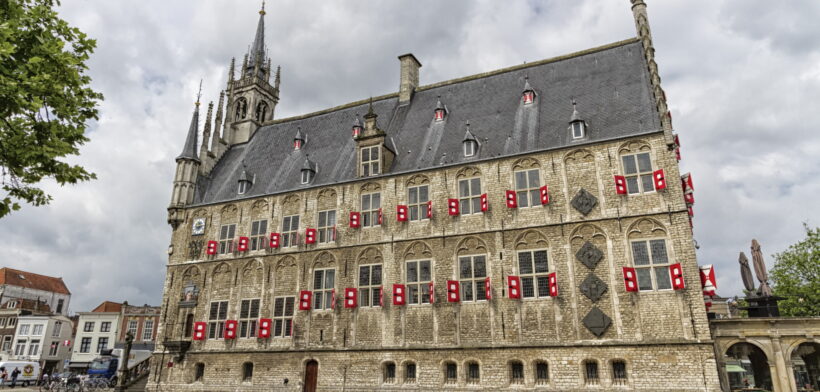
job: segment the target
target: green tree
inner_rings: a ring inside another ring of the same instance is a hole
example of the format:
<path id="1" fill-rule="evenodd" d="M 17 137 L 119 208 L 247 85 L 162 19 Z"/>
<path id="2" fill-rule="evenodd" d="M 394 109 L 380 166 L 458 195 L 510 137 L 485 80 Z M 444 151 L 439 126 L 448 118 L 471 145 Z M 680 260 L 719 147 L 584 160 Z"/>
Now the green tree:
<path id="1" fill-rule="evenodd" d="M 87 69 L 85 64 L 97 43 L 59 17 L 54 7 L 59 5 L 59 0 L 0 0 L 0 119 L 0 185 L 7 195 L 0 200 L 0 218 L 20 208 L 20 201 L 36 206 L 49 203 L 52 197 L 38 187 L 42 180 L 52 180 L 61 185 L 94 179 L 95 175 L 79 165 L 73 165 L 60 160 L 69 155 L 78 155 L 80 146 L 89 140 L 84 134 L 89 121 L 98 118 L 97 104 L 103 97 L 89 87 L 91 80 L 85 73 Z"/>
<path id="2" fill-rule="evenodd" d="M 786 298 L 779 302 L 780 311 L 782 316 L 805 317 L 815 317 L 820 316 L 820 227 L 812 228 L 804 224 L 806 235 L 805 239 L 789 247 L 786 251 L 774 255 L 775 259 L 775 264 L 771 271 L 770 275 L 773 285 L 773 291 L 774 295 Z"/>

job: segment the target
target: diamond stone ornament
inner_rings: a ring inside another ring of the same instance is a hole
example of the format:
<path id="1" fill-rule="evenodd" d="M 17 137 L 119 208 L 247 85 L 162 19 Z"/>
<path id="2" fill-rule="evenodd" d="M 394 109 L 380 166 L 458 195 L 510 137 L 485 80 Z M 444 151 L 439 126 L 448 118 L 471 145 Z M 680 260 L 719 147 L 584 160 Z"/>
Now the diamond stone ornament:
<path id="1" fill-rule="evenodd" d="M 587 314 L 582 321 L 585 327 L 591 332 L 598 337 L 602 336 L 607 329 L 611 324 L 611 318 L 609 317 L 596 307 L 593 307 Z"/>
<path id="2" fill-rule="evenodd" d="M 589 214 L 598 202 L 596 197 L 584 189 L 582 187 L 570 202 L 573 207 L 584 215 Z"/>
<path id="3" fill-rule="evenodd" d="M 590 273 L 586 278 L 580 285 L 580 291 L 591 300 L 595 302 L 599 300 L 607 290 L 607 286 L 605 282 L 604 282 L 594 274 Z"/>
<path id="4" fill-rule="evenodd" d="M 578 250 L 575 256 L 582 263 L 590 269 L 594 269 L 597 264 L 599 263 L 603 256 L 603 252 L 596 247 L 595 245 L 588 241 Z"/>

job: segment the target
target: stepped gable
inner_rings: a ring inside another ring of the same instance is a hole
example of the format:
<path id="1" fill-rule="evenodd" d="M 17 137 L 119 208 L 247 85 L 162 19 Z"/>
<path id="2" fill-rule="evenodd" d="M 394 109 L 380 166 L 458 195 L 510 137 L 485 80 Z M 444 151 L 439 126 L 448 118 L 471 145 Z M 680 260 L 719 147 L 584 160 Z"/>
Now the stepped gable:
<path id="1" fill-rule="evenodd" d="M 631 39 L 581 52 L 444 82 L 418 87 L 410 102 L 399 106 L 398 93 L 374 98 L 373 105 L 379 128 L 386 132 L 386 144 L 396 149 L 396 158 L 386 176 L 537 151 L 586 144 L 661 131 L 657 110 L 653 102 L 647 65 L 641 44 L 637 39 Z M 231 146 L 208 177 L 200 177 L 195 204 L 202 205 L 358 180 L 356 173 L 356 144 L 351 135 L 351 124 L 368 110 L 367 100 L 305 115 L 278 120 L 259 129 L 248 142 Z M 582 108 L 589 135 L 582 140 L 572 142 L 567 123 L 573 112 L 573 99 Z M 476 157 L 462 157 L 464 126 L 467 121 L 480 146 Z M 300 173 L 306 153 L 319 169 L 309 186 L 300 184 Z M 255 178 L 253 186 L 244 195 L 237 195 L 237 183 L 244 163 Z M 433 117 L 439 97 L 447 106 L 448 112 L 444 124 L 434 124 Z M 532 105 L 524 106 L 521 99 L 527 81 L 535 91 L 537 97 Z M 292 140 L 299 127 L 306 140 L 302 149 L 294 150 Z"/>

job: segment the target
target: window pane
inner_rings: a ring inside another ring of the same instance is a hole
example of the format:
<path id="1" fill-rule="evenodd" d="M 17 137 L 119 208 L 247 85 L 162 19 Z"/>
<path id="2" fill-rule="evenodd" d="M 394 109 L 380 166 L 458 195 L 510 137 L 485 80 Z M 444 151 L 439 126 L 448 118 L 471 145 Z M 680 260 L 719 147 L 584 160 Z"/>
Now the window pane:
<path id="1" fill-rule="evenodd" d="M 423 203 L 429 201 L 429 197 L 428 193 L 429 187 L 425 185 L 426 186 L 423 186 L 419 187 L 419 202 Z"/>
<path id="2" fill-rule="evenodd" d="M 477 278 L 482 277 L 486 277 L 486 256 L 475 256 L 474 259 L 474 272 L 473 276 Z"/>
<path id="3" fill-rule="evenodd" d="M 274 310 L 274 317 L 280 317 L 284 315 L 284 299 L 282 298 L 277 298 L 275 299 Z"/>
<path id="4" fill-rule="evenodd" d="M 644 193 L 645 192 L 649 192 L 654 190 L 654 182 L 653 175 L 649 174 L 651 175 L 642 175 L 641 178 L 642 185 Z"/>
<path id="5" fill-rule="evenodd" d="M 426 219 L 428 216 L 428 210 L 429 208 L 427 204 L 423 204 L 422 206 L 421 204 L 421 214 L 419 219 Z"/>
<path id="6" fill-rule="evenodd" d="M 538 296 L 541 297 L 545 297 L 549 296 L 549 285 L 548 280 L 550 279 L 546 276 L 539 276 L 537 279 L 537 284 Z"/>
<path id="7" fill-rule="evenodd" d="M 475 281 L 476 285 L 476 300 L 486 300 L 486 292 L 485 283 L 487 283 L 483 280 Z"/>
<path id="8" fill-rule="evenodd" d="M 418 285 L 414 284 L 411 284 L 407 286 L 407 291 L 408 303 L 413 304 L 417 304 L 418 302 Z"/>
<path id="9" fill-rule="evenodd" d="M 418 282 L 417 262 L 408 262 L 407 265 L 407 282 Z"/>
<path id="10" fill-rule="evenodd" d="M 420 266 L 420 280 L 423 281 L 430 281 L 431 279 L 431 269 L 430 265 L 431 263 L 428 259 L 427 261 L 423 261 L 419 262 Z"/>
<path id="11" fill-rule="evenodd" d="M 637 155 L 638 167 L 639 171 L 642 172 L 647 172 L 652 171 L 649 153 L 642 153 Z"/>
<path id="12" fill-rule="evenodd" d="M 371 207 L 372 209 L 376 209 L 380 208 L 380 193 L 376 193 L 372 195 L 371 200 Z"/>
<path id="13" fill-rule="evenodd" d="M 408 203 L 410 204 L 414 204 L 418 203 L 418 188 L 416 187 L 411 187 L 413 188 L 409 188 L 408 195 Z"/>
<path id="14" fill-rule="evenodd" d="M 326 225 L 327 217 L 327 213 L 325 212 L 319 212 L 318 219 L 318 226 L 321 227 L 325 227 Z"/>
<path id="15" fill-rule="evenodd" d="M 464 197 L 469 196 L 469 181 L 467 180 L 460 180 L 459 183 L 459 195 L 460 197 Z"/>
<path id="16" fill-rule="evenodd" d="M 361 206 L 362 210 L 370 210 L 370 195 L 368 194 L 366 195 L 362 195 L 362 199 Z"/>
<path id="17" fill-rule="evenodd" d="M 411 205 L 409 208 L 409 218 L 412 222 L 413 221 L 419 220 L 419 207 L 416 205 Z"/>
<path id="18" fill-rule="evenodd" d="M 381 271 L 383 266 L 379 265 L 374 265 L 371 269 L 371 285 L 380 285 L 382 282 L 381 278 L 382 274 Z"/>
<path id="19" fill-rule="evenodd" d="M 547 251 L 534 251 L 535 265 L 535 273 L 544 273 L 548 272 L 548 268 Z"/>
<path id="20" fill-rule="evenodd" d="M 285 312 L 285 316 L 290 316 L 293 314 L 295 298 L 293 297 L 288 297 L 287 299 L 286 297 Z"/>
<path id="21" fill-rule="evenodd" d="M 480 197 L 475 197 L 470 200 L 472 200 L 472 204 L 471 209 L 472 207 L 471 213 L 476 213 L 481 212 L 481 202 Z"/>
<path id="22" fill-rule="evenodd" d="M 369 285 L 370 267 L 368 266 L 362 266 L 360 267 L 359 280 L 359 285 L 361 286 L 365 286 Z"/>
<path id="23" fill-rule="evenodd" d="M 516 189 L 526 189 L 527 187 L 527 173 L 523 171 L 517 171 L 519 172 L 515 172 L 515 183 Z"/>
<path id="24" fill-rule="evenodd" d="M 379 303 L 380 292 L 381 288 L 379 287 L 375 287 L 371 289 L 371 300 L 372 306 L 380 306 Z"/>
<path id="25" fill-rule="evenodd" d="M 250 307 L 250 301 L 248 300 L 244 300 L 241 302 L 240 317 L 241 318 L 248 318 L 249 311 Z"/>
<path id="26" fill-rule="evenodd" d="M 534 278 L 530 277 L 522 277 L 521 280 L 522 292 L 523 296 L 529 298 L 534 297 Z"/>
<path id="27" fill-rule="evenodd" d="M 470 206 L 470 200 L 469 198 L 467 199 L 462 199 L 460 202 L 460 214 L 464 215 L 469 214 L 471 213 Z"/>
<path id="28" fill-rule="evenodd" d="M 462 291 L 461 300 L 464 301 L 472 301 L 473 299 L 473 286 L 472 281 L 462 281 L 460 283 Z"/>
<path id="29" fill-rule="evenodd" d="M 377 160 L 379 157 L 379 147 L 377 146 L 370 148 L 371 154 L 371 160 Z"/>
<path id="30" fill-rule="evenodd" d="M 633 258 L 635 266 L 646 265 L 650 264 L 649 257 L 646 242 L 642 241 L 632 243 Z"/>
<path id="31" fill-rule="evenodd" d="M 533 188 L 538 187 L 540 186 L 539 173 L 540 172 L 536 169 L 528 171 L 528 184 L 529 188 Z"/>
<path id="32" fill-rule="evenodd" d="M 625 174 L 633 174 L 637 173 L 637 168 L 635 160 L 635 158 L 632 154 L 627 156 L 623 156 L 622 161 L 623 159 L 624 170 Z"/>
<path id="33" fill-rule="evenodd" d="M 482 193 L 481 192 L 480 178 L 472 178 L 470 186 L 472 195 L 474 196 L 478 196 Z"/>
<path id="34" fill-rule="evenodd" d="M 640 290 L 652 290 L 651 274 L 651 270 L 648 268 L 642 268 L 636 269 L 636 273 L 638 280 L 638 285 Z"/>
<path id="35" fill-rule="evenodd" d="M 293 216 L 291 220 L 291 231 L 297 231 L 299 227 L 299 216 Z"/>
<path id="36" fill-rule="evenodd" d="M 472 278 L 472 270 L 471 259 L 468 257 L 463 257 L 461 258 L 460 259 L 460 278 Z"/>
<path id="37" fill-rule="evenodd" d="M 671 282 L 669 268 L 667 267 L 654 267 L 657 286 L 657 289 L 671 289 Z"/>
<path id="38" fill-rule="evenodd" d="M 318 289 L 317 290 L 322 288 L 323 275 L 323 271 L 322 270 L 318 270 L 314 272 L 314 289 Z"/>
<path id="39" fill-rule="evenodd" d="M 629 194 L 635 194 L 640 192 L 638 185 L 638 177 L 627 177 L 626 180 L 627 186 L 627 190 Z"/>
<path id="40" fill-rule="evenodd" d="M 519 274 L 529 274 L 533 273 L 532 252 L 518 252 L 519 266 Z"/>
<path id="41" fill-rule="evenodd" d="M 422 297 L 420 302 L 423 303 L 430 303 L 430 286 L 427 284 L 422 284 L 421 287 L 421 293 Z"/>
<path id="42" fill-rule="evenodd" d="M 361 150 L 362 154 L 362 162 L 365 162 L 370 160 L 369 148 L 365 148 Z"/>
<path id="43" fill-rule="evenodd" d="M 359 290 L 359 295 L 358 293 L 359 301 L 359 306 L 361 306 L 365 307 L 369 306 L 369 289 L 363 288 Z"/>
<path id="44" fill-rule="evenodd" d="M 326 270 L 325 273 L 325 284 L 324 288 L 329 289 L 334 287 L 335 270 Z"/>
<path id="45" fill-rule="evenodd" d="M 336 217 L 335 210 L 331 211 L 329 211 L 328 214 L 327 225 L 330 226 L 335 226 L 336 224 Z"/>
<path id="46" fill-rule="evenodd" d="M 518 192 L 517 193 L 517 199 L 518 207 L 527 207 L 529 206 L 528 199 L 528 192 L 524 191 L 520 191 Z"/>
<path id="47" fill-rule="evenodd" d="M 668 258 L 665 244 L 665 240 L 661 239 L 656 240 L 651 240 L 650 244 L 652 255 L 652 264 L 668 264 Z"/>

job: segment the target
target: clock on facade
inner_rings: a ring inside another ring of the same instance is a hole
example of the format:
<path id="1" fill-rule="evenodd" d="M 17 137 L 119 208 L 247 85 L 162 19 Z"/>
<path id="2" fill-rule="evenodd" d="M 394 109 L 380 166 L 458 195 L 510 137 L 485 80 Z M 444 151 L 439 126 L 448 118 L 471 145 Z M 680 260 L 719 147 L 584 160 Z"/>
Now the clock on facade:
<path id="1" fill-rule="evenodd" d="M 197 218 L 193 221 L 192 230 L 192 235 L 200 235 L 204 234 L 205 226 L 206 226 L 206 222 L 205 218 Z"/>

